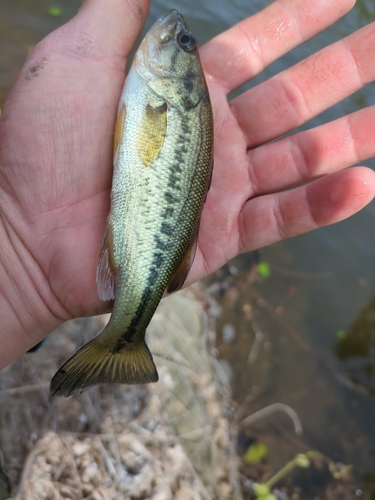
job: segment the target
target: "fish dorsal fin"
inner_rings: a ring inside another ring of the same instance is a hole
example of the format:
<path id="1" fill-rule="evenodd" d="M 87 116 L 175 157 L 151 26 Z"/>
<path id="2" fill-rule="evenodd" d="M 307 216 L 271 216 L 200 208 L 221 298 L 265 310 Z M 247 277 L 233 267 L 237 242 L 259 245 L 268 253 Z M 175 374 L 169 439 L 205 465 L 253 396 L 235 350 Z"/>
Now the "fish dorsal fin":
<path id="1" fill-rule="evenodd" d="M 167 286 L 167 292 L 171 293 L 181 289 L 187 277 L 193 263 L 196 251 L 199 231 L 199 220 L 192 235 L 189 245 L 185 254 L 181 262 L 176 270 L 170 279 Z"/>
<path id="2" fill-rule="evenodd" d="M 165 101 L 156 107 L 149 105 L 147 105 L 144 111 L 142 123 L 137 141 L 137 151 L 144 165 L 147 167 L 151 166 L 157 159 L 163 146 L 167 131 L 167 105 Z"/>
<path id="3" fill-rule="evenodd" d="M 96 278 L 97 284 L 97 289 L 100 299 L 104 301 L 115 299 L 116 269 L 113 256 L 113 233 L 111 220 L 108 218 L 105 232 L 102 243 L 97 270 Z"/>

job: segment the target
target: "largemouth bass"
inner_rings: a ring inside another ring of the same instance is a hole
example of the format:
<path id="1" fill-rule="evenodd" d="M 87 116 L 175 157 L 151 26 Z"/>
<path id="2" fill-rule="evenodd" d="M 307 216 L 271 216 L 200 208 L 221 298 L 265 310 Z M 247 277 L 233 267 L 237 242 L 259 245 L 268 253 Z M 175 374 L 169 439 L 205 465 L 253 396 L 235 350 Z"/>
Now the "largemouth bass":
<path id="1" fill-rule="evenodd" d="M 111 318 L 101 334 L 83 347 L 59 369 L 51 381 L 51 394 L 66 396 L 104 382 L 134 384 L 158 381 L 158 374 L 152 356 L 145 342 L 146 329 L 165 291 L 172 292 L 182 287 L 194 259 L 201 213 L 209 187 L 212 165 L 213 130 L 211 105 L 199 58 L 196 40 L 189 31 L 181 15 L 172 10 L 156 22 L 142 42 L 135 56 L 120 99 L 114 139 L 114 171 L 111 198 L 111 209 L 108 217 L 97 270 L 98 293 L 102 300 L 115 299 Z"/>

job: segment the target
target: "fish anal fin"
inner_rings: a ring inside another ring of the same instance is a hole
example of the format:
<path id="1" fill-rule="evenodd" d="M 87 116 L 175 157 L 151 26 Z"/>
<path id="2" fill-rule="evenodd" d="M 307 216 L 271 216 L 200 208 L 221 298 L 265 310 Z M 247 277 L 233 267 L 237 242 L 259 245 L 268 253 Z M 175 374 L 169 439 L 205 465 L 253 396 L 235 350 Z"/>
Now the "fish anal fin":
<path id="1" fill-rule="evenodd" d="M 113 235 L 112 224 L 110 218 L 108 218 L 100 252 L 96 277 L 98 294 L 101 300 L 105 301 L 115 299 L 116 270 L 116 267 L 114 262 Z"/>
<path id="2" fill-rule="evenodd" d="M 151 354 L 145 342 L 143 341 L 117 351 L 111 350 L 111 344 L 108 340 L 108 335 L 100 335 L 83 347 L 61 367 L 52 379 L 50 389 L 51 395 L 63 396 L 67 397 L 75 393 L 84 391 L 100 383 L 111 383 L 140 384 L 158 381 L 158 374 Z"/>
<path id="3" fill-rule="evenodd" d="M 185 254 L 183 258 L 178 267 L 172 276 L 169 281 L 166 289 L 167 293 L 171 293 L 177 291 L 181 289 L 187 277 L 193 263 L 196 251 L 198 239 L 199 231 L 199 220 L 192 235 L 189 245 Z"/>
<path id="4" fill-rule="evenodd" d="M 44 343 L 46 339 L 46 338 L 44 339 L 35 345 L 26 352 L 31 353 L 38 351 L 40 348 Z"/>

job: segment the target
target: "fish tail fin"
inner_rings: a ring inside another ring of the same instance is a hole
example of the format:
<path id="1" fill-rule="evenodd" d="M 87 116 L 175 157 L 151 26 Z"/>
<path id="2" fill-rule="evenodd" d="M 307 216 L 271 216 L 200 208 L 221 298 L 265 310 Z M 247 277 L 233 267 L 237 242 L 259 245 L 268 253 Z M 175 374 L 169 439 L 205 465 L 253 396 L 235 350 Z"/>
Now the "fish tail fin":
<path id="1" fill-rule="evenodd" d="M 112 349 L 107 336 L 100 335 L 78 350 L 59 370 L 52 379 L 50 389 L 51 395 L 63 396 L 67 397 L 77 392 L 81 392 L 101 383 L 113 383 L 140 384 L 158 381 L 158 374 L 151 354 L 144 340 L 140 343 L 134 344 L 118 350 Z"/>

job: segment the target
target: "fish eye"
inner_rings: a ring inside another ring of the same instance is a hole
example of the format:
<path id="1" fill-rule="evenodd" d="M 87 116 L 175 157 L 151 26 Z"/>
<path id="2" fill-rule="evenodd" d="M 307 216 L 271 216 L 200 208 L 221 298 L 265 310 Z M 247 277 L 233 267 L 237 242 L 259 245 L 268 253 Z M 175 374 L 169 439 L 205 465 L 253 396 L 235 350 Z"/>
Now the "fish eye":
<path id="1" fill-rule="evenodd" d="M 194 37 L 188 33 L 184 32 L 186 33 L 179 34 L 181 35 L 178 38 L 178 42 L 181 48 L 186 51 L 191 52 L 195 50 L 196 48 L 196 41 Z"/>

